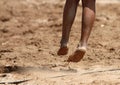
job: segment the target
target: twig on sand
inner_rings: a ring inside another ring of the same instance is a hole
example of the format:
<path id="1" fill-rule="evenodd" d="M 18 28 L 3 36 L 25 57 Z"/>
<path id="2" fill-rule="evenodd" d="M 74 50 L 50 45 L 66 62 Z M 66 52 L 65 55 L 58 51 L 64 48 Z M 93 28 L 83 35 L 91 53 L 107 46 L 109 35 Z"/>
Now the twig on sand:
<path id="1" fill-rule="evenodd" d="M 79 73 L 70 74 L 58 75 L 59 76 L 49 77 L 52 78 L 56 78 L 69 76 L 79 75 L 83 75 L 96 73 L 109 72 L 110 71 L 111 72 L 116 71 L 120 71 L 120 69 L 106 69 L 104 70 L 100 70 L 94 71 L 90 71 L 82 73 L 78 72 Z"/>
<path id="2" fill-rule="evenodd" d="M 18 85 L 18 84 L 26 82 L 32 80 L 30 79 L 28 80 L 22 80 L 10 82 L 0 82 L 0 84 L 14 84 Z"/>
<path id="3" fill-rule="evenodd" d="M 114 71 L 120 71 L 120 69 L 109 69 L 107 70 L 101 70 L 89 72 L 83 73 L 81 75 L 89 74 L 96 73 L 108 72 L 111 71 L 109 72 Z"/>

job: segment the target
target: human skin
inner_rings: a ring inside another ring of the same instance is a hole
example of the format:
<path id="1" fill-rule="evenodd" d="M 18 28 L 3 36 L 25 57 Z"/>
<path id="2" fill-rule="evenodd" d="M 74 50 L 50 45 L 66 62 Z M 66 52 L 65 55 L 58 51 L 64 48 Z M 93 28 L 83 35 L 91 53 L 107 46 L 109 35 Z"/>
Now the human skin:
<path id="1" fill-rule="evenodd" d="M 81 37 L 75 52 L 71 55 L 69 56 L 68 61 L 69 62 L 79 62 L 84 56 L 86 52 L 87 45 L 89 37 L 91 33 L 92 28 L 94 23 L 95 17 L 95 4 L 96 0 L 82 0 L 82 21 L 81 25 L 82 23 L 81 30 Z M 68 52 L 68 48 L 67 44 L 68 46 L 69 37 L 71 29 L 73 23 L 75 18 L 78 5 L 80 0 L 66 0 L 66 3 L 64 8 L 63 19 L 62 33 L 61 44 L 60 49 L 58 51 L 58 55 L 66 55 Z"/>

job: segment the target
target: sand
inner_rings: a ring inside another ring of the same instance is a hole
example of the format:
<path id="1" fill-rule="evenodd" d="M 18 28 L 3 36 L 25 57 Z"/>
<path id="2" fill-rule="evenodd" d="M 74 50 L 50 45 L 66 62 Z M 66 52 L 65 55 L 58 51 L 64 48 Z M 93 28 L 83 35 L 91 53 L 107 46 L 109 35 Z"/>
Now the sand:
<path id="1" fill-rule="evenodd" d="M 69 44 L 69 51 L 68 55 L 64 56 L 58 56 L 57 53 L 60 44 L 59 44 L 61 36 L 62 20 L 62 15 L 64 4 L 64 0 L 7 0 L 0 0 L 0 67 L 0 82 L 7 83 L 18 81 L 20 85 L 120 85 L 120 7 L 119 9 L 120 3 L 101 4 L 97 4 L 95 24 L 91 35 L 89 40 L 87 53 L 80 63 L 67 63 L 66 61 L 69 55 L 73 53 L 76 48 L 80 38 L 81 22 L 81 5 L 79 5 L 76 19 L 71 32 Z M 30 80 L 25 82 L 19 82 L 23 80 Z"/>

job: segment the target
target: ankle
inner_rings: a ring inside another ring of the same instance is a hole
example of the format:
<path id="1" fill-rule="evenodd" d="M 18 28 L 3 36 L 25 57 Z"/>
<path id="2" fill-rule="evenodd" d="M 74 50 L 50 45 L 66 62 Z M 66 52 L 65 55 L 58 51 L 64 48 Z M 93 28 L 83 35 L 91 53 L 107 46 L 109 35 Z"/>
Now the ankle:
<path id="1" fill-rule="evenodd" d="M 87 45 L 85 44 L 78 44 L 78 45 L 77 49 L 80 50 L 78 49 L 82 49 L 86 50 L 87 49 Z"/>
<path id="2" fill-rule="evenodd" d="M 61 47 L 67 47 L 67 44 L 68 42 L 61 41 L 60 44 L 61 42 Z"/>
<path id="3" fill-rule="evenodd" d="M 79 48 L 83 47 L 81 48 L 87 48 L 87 44 L 85 43 L 79 43 L 78 45 L 78 49 Z"/>
<path id="4" fill-rule="evenodd" d="M 82 50 L 86 51 L 88 49 L 85 47 L 77 47 L 77 50 Z"/>
<path id="5" fill-rule="evenodd" d="M 68 47 L 66 43 L 61 43 L 60 47 Z"/>

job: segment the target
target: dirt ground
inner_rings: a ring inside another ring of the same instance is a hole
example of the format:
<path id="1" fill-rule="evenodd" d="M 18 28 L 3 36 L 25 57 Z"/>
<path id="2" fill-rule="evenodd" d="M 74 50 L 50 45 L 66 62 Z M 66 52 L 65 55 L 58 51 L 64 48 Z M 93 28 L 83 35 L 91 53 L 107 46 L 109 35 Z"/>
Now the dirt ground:
<path id="1" fill-rule="evenodd" d="M 91 35 L 89 40 L 87 53 L 80 63 L 67 63 L 66 60 L 70 54 L 74 52 L 80 38 L 81 24 L 81 4 L 79 5 L 76 19 L 74 24 L 72 28 L 69 45 L 70 50 L 68 55 L 64 56 L 59 56 L 56 54 L 60 44 L 59 43 L 61 37 L 62 15 L 65 0 L 8 0 L 0 0 L 0 85 L 9 85 L 13 83 L 13 81 L 15 85 L 120 85 L 120 7 L 119 9 L 120 3 L 108 4 L 97 4 L 95 24 Z M 27 79 L 29 81 L 23 81 Z"/>

